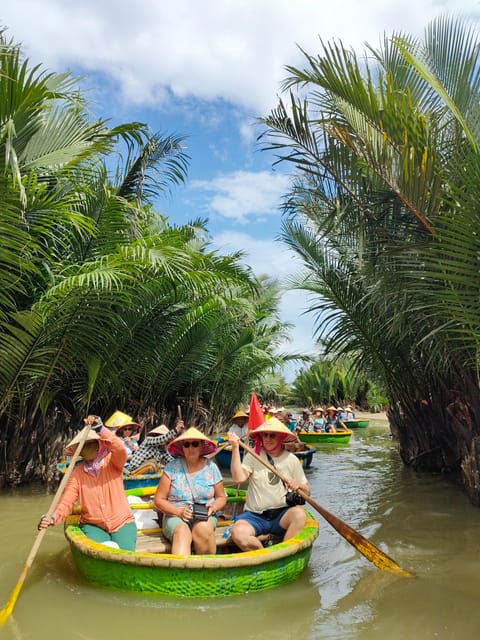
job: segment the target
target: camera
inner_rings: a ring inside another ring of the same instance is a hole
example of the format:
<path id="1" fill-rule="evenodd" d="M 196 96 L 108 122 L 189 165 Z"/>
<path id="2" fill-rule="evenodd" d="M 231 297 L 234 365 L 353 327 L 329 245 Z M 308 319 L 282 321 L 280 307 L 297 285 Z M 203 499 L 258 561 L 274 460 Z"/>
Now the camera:
<path id="1" fill-rule="evenodd" d="M 301 495 L 294 491 L 288 491 L 285 496 L 286 504 L 289 506 L 304 505 L 306 502 L 304 498 Z"/>
<path id="2" fill-rule="evenodd" d="M 207 505 L 197 502 L 193 502 L 191 509 L 194 519 L 200 521 L 204 521 L 208 520 L 208 509 Z"/>

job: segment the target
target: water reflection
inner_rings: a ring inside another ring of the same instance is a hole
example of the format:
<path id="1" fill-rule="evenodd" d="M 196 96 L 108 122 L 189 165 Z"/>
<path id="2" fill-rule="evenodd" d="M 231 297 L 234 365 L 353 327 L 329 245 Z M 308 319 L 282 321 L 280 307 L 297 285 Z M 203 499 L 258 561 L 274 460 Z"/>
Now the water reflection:
<path id="1" fill-rule="evenodd" d="M 176 635 L 200 640 L 221 634 L 228 639 L 323 640 L 398 640 L 406 638 L 477 639 L 480 632 L 480 621 L 476 614 L 480 580 L 477 564 L 480 535 L 480 510 L 471 506 L 464 494 L 441 477 L 416 474 L 403 467 L 384 423 L 367 428 L 355 431 L 349 444 L 321 450 L 314 456 L 312 469 L 308 472 L 315 500 L 370 539 L 403 567 L 415 571 L 415 579 L 400 578 L 375 568 L 320 517 L 320 536 L 315 542 L 309 567 L 296 582 L 270 591 L 222 599 L 195 601 L 105 591 L 84 582 L 77 576 L 61 528 L 49 529 L 10 619 L 0 631 L 0 639 L 52 639 L 52 635 L 75 640 L 121 640 L 138 636 Z M 2 525 L 0 529 L 0 598 L 4 604 L 17 579 L 36 535 L 35 527 L 39 514 L 47 509 L 52 498 L 42 490 L 29 488 L 0 494 Z"/>

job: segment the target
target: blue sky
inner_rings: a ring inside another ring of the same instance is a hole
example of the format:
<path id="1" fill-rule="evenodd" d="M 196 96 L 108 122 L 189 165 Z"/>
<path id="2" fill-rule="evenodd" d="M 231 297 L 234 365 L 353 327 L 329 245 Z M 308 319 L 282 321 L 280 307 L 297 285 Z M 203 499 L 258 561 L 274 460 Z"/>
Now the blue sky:
<path id="1" fill-rule="evenodd" d="M 245 250 L 245 260 L 258 274 L 265 273 L 284 279 L 299 265 L 276 239 L 281 226 L 280 201 L 289 183 L 286 167 L 272 168 L 273 157 L 260 149 L 256 140 L 259 130 L 256 118 L 267 115 L 277 102 L 286 65 L 302 66 L 300 47 L 312 55 L 320 51 L 319 40 L 340 39 L 345 46 L 363 51 L 365 41 L 376 47 L 385 33 L 403 31 L 420 35 L 429 21 L 442 13 L 457 12 L 479 21 L 480 0 L 338 0 L 332 3 L 320 0 L 138 0 L 129 3 L 122 0 L 1 0 L 0 25 L 7 29 L 7 37 L 21 43 L 26 57 L 52 71 L 68 70 L 83 77 L 82 87 L 90 94 L 96 115 L 109 118 L 112 124 L 137 120 L 148 124 L 154 132 L 183 135 L 191 160 L 187 185 L 175 188 L 171 198 L 160 201 L 157 207 L 177 225 L 198 217 L 207 218 L 213 246 L 224 251 Z M 293 324 L 290 343 L 284 345 L 283 351 L 314 353 L 313 318 L 303 314 L 308 301 L 302 292 L 286 292 L 282 297 L 281 318 Z M 296 369 L 292 368 L 286 375 L 291 379 Z"/>

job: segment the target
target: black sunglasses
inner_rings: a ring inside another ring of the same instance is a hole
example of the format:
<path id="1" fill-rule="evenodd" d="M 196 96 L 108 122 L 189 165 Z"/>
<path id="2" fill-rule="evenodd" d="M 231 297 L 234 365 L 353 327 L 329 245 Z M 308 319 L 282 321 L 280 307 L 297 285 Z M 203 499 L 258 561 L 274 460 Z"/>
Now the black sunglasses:
<path id="1" fill-rule="evenodd" d="M 199 441 L 189 441 L 182 443 L 182 445 L 185 448 L 189 448 L 190 446 L 190 445 L 195 448 L 199 447 L 200 443 Z"/>

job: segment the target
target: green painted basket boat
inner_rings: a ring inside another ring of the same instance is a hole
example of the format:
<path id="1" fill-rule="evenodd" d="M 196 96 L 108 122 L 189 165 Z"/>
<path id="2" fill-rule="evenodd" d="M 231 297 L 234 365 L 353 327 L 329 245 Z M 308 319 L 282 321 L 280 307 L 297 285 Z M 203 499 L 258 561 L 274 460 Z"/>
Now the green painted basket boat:
<path id="1" fill-rule="evenodd" d="M 158 484 L 162 474 L 161 470 L 155 473 L 150 473 L 135 475 L 124 474 L 123 478 L 124 488 L 127 490 L 142 487 L 149 487 Z M 61 460 L 57 465 L 57 469 L 64 475 L 68 467 L 68 462 L 65 460 Z"/>
<path id="2" fill-rule="evenodd" d="M 352 434 L 351 429 L 346 431 L 339 431 L 334 433 L 322 432 L 299 432 L 298 436 L 301 441 L 308 444 L 320 445 L 321 444 L 344 444 L 349 442 Z"/>
<path id="3" fill-rule="evenodd" d="M 345 420 L 343 421 L 346 426 L 350 429 L 355 428 L 363 428 L 368 427 L 369 423 L 369 419 L 353 419 L 349 420 Z"/>
<path id="4" fill-rule="evenodd" d="M 231 446 L 227 446 L 220 450 L 215 457 L 217 465 L 222 469 L 226 469 L 230 470 L 231 464 L 231 457 L 232 455 Z M 313 456 L 316 452 L 315 446 L 307 446 L 306 451 L 295 451 L 291 452 L 301 461 L 303 468 L 310 468 L 312 462 Z M 226 438 L 216 438 L 218 444 L 222 445 L 226 442 Z M 241 454 L 242 457 L 243 450 Z"/>
<path id="5" fill-rule="evenodd" d="M 223 597 L 270 589 L 295 580 L 306 567 L 310 558 L 313 543 L 318 535 L 318 522 L 309 512 L 306 526 L 296 537 L 258 550 L 246 552 L 230 552 L 228 544 L 228 530 L 223 526 L 217 527 L 217 555 L 194 555 L 185 557 L 170 554 L 160 530 L 139 531 L 136 552 L 113 549 L 95 542 L 85 536 L 78 526 L 78 516 L 70 516 L 66 522 L 65 535 L 70 545 L 72 556 L 78 571 L 86 580 L 102 587 L 125 591 L 150 593 L 166 596 L 193 598 Z"/>

